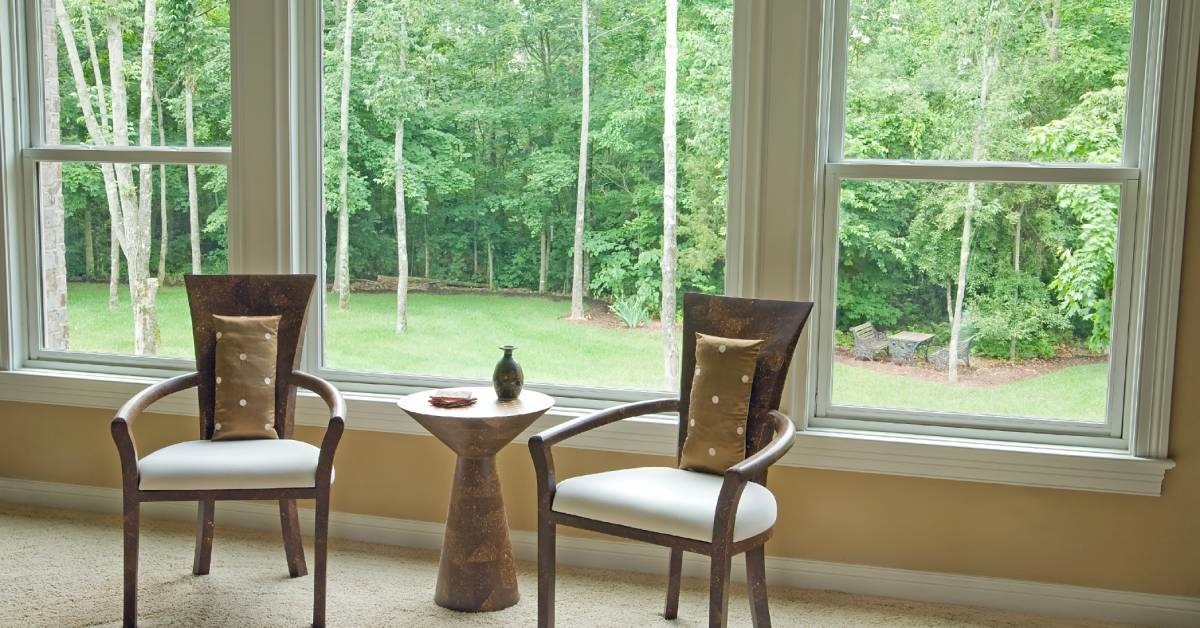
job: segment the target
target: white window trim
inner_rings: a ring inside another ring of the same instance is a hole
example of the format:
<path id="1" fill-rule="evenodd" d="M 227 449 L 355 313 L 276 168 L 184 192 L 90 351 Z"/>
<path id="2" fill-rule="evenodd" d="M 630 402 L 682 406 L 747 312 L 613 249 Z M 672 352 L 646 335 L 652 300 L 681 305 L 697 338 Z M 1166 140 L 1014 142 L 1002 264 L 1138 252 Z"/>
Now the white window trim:
<path id="1" fill-rule="evenodd" d="M 1170 398 L 1184 218 L 1200 17 L 1194 3 L 1171 0 L 1140 0 L 1135 6 L 1135 22 L 1143 32 L 1135 36 L 1130 55 L 1146 57 L 1145 72 L 1133 71 L 1130 90 L 1145 86 L 1147 98 L 1131 98 L 1128 114 L 1130 135 L 1153 139 L 1141 145 L 1142 155 L 1125 155 L 1123 165 L 1103 166 L 855 160 L 831 163 L 815 176 L 826 178 L 812 205 L 820 209 L 813 214 L 814 257 L 811 291 L 819 303 L 811 324 L 819 336 L 809 360 L 810 381 L 805 424 L 810 434 L 850 436 L 884 441 L 921 435 L 937 439 L 973 438 L 1064 446 L 1083 445 L 1127 455 L 1165 459 L 1170 416 Z M 1123 206 L 1142 206 L 1142 212 L 1122 212 L 1120 249 L 1124 252 L 1117 279 L 1118 296 L 1131 306 L 1115 314 L 1114 328 L 1129 330 L 1117 337 L 1112 353 L 1109 415 L 1117 419 L 1103 424 L 841 406 L 830 403 L 828 375 L 832 354 L 831 341 L 835 299 L 836 247 L 836 195 L 828 192 L 844 178 L 886 178 L 1076 183 L 1114 183 L 1123 185 Z M 835 0 L 828 0 L 825 28 L 835 34 L 825 42 L 824 101 L 831 103 L 820 119 L 829 119 L 844 97 L 831 79 L 839 71 L 830 60 L 845 24 L 836 24 Z M 812 147 L 822 162 L 841 153 L 828 147 L 841 142 L 840 120 L 821 125 L 831 133 Z M 945 426 L 968 419 L 983 430 Z M 1136 162 L 1145 165 L 1140 181 L 1138 168 L 1129 167 Z M 1141 128 L 1153 129 L 1155 133 L 1143 134 Z"/>
<path id="2" fill-rule="evenodd" d="M 1156 367 L 1142 372 L 1139 413 L 1162 419 L 1137 423 L 1136 452 L 1033 445 L 807 427 L 781 464 L 787 466 L 1138 495 L 1160 495 L 1164 473 L 1175 464 L 1166 458 L 1166 449 L 1183 215 L 1153 223 L 1151 265 L 1169 268 L 1154 294 L 1146 296 L 1157 315 L 1143 321 L 1147 346 L 1154 347 Z M 6 0 L 0 31 L 0 82 L 16 89 L 0 102 L 0 190 L 3 194 L 5 219 L 0 227 L 5 249 L 0 264 L 5 290 L 0 291 L 0 322 L 6 332 L 0 347 L 0 400 L 112 410 L 144 386 L 189 366 L 185 360 L 166 360 L 147 369 L 145 362 L 113 360 L 102 375 L 77 364 L 33 364 L 23 359 L 22 232 L 19 137 L 26 127 L 21 74 L 23 51 L 11 21 L 21 0 Z M 302 129 L 302 121 L 313 115 L 296 99 L 307 79 L 296 64 L 307 53 L 295 39 L 278 35 L 304 29 L 307 0 L 272 0 L 268 2 L 233 2 L 234 18 L 261 19 L 263 10 L 274 14 L 273 53 L 253 66 L 234 66 L 246 71 L 272 69 L 287 92 L 277 89 L 273 103 L 234 101 L 234 122 L 260 119 L 266 108 L 277 118 L 276 137 L 287 138 L 260 160 L 246 159 L 245 147 L 235 138 L 230 176 L 231 216 L 247 205 L 236 188 L 238 178 L 249 181 L 275 175 L 281 182 L 258 197 L 279 235 L 276 244 L 232 267 L 246 272 L 298 272 L 309 266 L 308 252 L 296 242 L 314 240 L 298 218 L 319 209 L 320 183 L 300 176 L 317 132 Z M 760 197 L 766 107 L 768 34 L 772 7 L 763 0 L 736 0 L 734 65 L 742 68 L 743 81 L 735 82 L 733 123 L 744 129 L 744 136 L 731 138 L 731 173 L 742 170 L 745 184 L 737 196 L 745 210 L 736 227 L 742 229 L 740 252 L 727 263 L 743 296 L 758 295 Z M 1164 104 L 1159 117 L 1170 128 L 1189 131 L 1165 135 L 1154 158 L 1165 164 L 1154 202 L 1182 205 L 1186 193 L 1188 148 L 1196 63 L 1195 34 L 1200 32 L 1200 8 L 1172 1 L 1170 45 L 1182 53 L 1164 60 Z M 617 423 L 564 444 L 585 449 L 671 456 L 675 452 L 677 423 L 673 417 L 650 417 Z M 393 386 L 371 386 L 372 392 L 349 392 L 351 430 L 425 435 L 422 428 L 396 410 L 391 395 L 404 390 Z M 820 98 L 815 92 L 806 98 L 798 114 L 814 123 L 805 126 L 802 194 L 819 193 L 817 118 Z M 799 356 L 787 404 L 803 428 L 811 416 L 805 358 Z M 299 425 L 324 426 L 328 416 L 318 400 L 302 393 L 297 418 Z M 155 412 L 194 417 L 196 399 L 184 394 L 155 405 Z M 529 433 L 587 411 L 589 404 L 558 407 L 531 428 Z M 809 41 L 820 42 L 821 0 L 809 0 L 807 4 Z M 818 64 L 800 60 L 787 80 L 816 81 Z M 813 295 L 811 277 L 797 277 L 795 299 Z M 806 226 L 796 235 L 801 243 L 810 235 Z M 251 39 L 255 33 L 236 34 L 235 40 Z M 815 42 L 805 47 L 814 53 L 821 47 Z M 613 402 L 593 399 L 591 407 Z"/>

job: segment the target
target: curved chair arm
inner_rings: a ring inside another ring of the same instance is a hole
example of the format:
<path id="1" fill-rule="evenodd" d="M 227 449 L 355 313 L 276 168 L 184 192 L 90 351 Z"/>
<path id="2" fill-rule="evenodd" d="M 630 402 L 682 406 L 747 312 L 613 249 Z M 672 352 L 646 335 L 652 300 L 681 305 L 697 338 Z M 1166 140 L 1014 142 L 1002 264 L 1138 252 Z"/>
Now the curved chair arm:
<path id="1" fill-rule="evenodd" d="M 667 398 L 629 403 L 620 405 L 574 419 L 548 429 L 530 438 L 528 442 L 536 473 L 539 503 L 548 508 L 552 500 L 556 482 L 553 457 L 550 447 L 564 440 L 602 426 L 632 417 L 662 412 L 676 412 L 679 408 L 679 398 Z"/>
<path id="2" fill-rule="evenodd" d="M 326 403 L 330 410 L 330 419 L 321 445 L 316 474 L 318 485 L 326 487 L 330 484 L 334 457 L 336 449 L 345 428 L 346 404 L 342 394 L 331 384 L 322 378 L 300 371 L 292 371 L 290 383 L 315 393 Z"/>
<path id="3" fill-rule="evenodd" d="M 776 410 L 770 410 L 767 414 L 773 425 L 774 435 L 772 439 L 764 448 L 726 470 L 721 490 L 718 499 L 713 529 L 713 540 L 714 544 L 721 540 L 732 541 L 737 510 L 743 490 L 749 481 L 761 482 L 768 468 L 780 459 L 791 449 L 795 440 L 795 426 L 789 417 Z"/>
<path id="4" fill-rule="evenodd" d="M 199 381 L 199 373 L 193 372 L 174 377 L 151 385 L 133 396 L 119 409 L 111 423 L 111 433 L 119 453 L 123 474 L 127 478 L 137 478 L 137 458 L 136 445 L 129 427 L 146 409 L 154 403 L 172 394 L 197 386 Z"/>
<path id="5" fill-rule="evenodd" d="M 776 410 L 770 410 L 767 414 L 772 423 L 774 435 L 771 441 L 759 451 L 729 468 L 726 472 L 727 476 L 731 474 L 739 477 L 744 481 L 758 481 L 765 473 L 768 468 L 782 458 L 794 446 L 795 436 L 795 426 L 789 417 Z"/>

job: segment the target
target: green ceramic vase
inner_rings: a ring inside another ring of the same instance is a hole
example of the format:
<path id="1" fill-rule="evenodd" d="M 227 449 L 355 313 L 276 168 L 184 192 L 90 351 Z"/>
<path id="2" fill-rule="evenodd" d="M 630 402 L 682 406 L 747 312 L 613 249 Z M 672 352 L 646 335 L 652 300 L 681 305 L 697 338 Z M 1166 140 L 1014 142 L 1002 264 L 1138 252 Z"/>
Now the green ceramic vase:
<path id="1" fill-rule="evenodd" d="M 493 373 L 493 384 L 498 400 L 513 400 L 519 397 L 523 387 L 524 377 L 522 368 L 518 362 L 514 359 L 512 354 L 515 347 L 510 345 L 498 347 L 504 352 L 502 357 L 497 364 Z"/>

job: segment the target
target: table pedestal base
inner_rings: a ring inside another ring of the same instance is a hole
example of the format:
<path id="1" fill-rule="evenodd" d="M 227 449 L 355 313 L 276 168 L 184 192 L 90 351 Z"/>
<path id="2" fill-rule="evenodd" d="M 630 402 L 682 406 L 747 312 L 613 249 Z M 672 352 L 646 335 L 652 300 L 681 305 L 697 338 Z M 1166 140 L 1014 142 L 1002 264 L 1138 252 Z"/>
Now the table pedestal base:
<path id="1" fill-rule="evenodd" d="M 494 456 L 482 457 L 458 457 L 441 555 L 435 601 L 439 606 L 460 611 L 497 611 L 518 603 L 519 595 L 506 516 Z"/>

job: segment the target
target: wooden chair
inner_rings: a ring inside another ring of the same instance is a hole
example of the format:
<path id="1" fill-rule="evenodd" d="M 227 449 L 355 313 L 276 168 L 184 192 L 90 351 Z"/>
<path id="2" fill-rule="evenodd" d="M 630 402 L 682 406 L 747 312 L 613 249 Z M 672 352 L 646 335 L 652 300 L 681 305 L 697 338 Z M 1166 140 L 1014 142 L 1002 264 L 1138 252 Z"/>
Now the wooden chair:
<path id="1" fill-rule="evenodd" d="M 874 361 L 875 356 L 887 350 L 890 344 L 887 335 L 879 331 L 874 327 L 872 322 L 869 321 L 850 329 L 855 341 L 853 355 L 855 359 L 863 359 Z"/>
<path id="2" fill-rule="evenodd" d="M 185 277 L 192 319 L 197 372 L 181 375 L 150 386 L 124 404 L 111 423 L 111 432 L 119 453 L 123 479 L 124 525 L 124 626 L 136 626 L 140 503 L 158 501 L 198 501 L 197 533 L 193 567 L 195 576 L 209 573 L 215 500 L 278 500 L 285 553 L 291 577 L 307 575 L 296 504 L 296 499 L 315 499 L 316 509 L 313 625 L 323 627 L 325 612 L 326 561 L 330 486 L 333 481 L 333 456 L 344 429 L 345 403 L 339 392 L 328 382 L 298 370 L 308 307 L 316 279 L 314 275 L 189 275 Z M 280 440 L 211 441 L 214 425 L 216 344 L 212 315 L 279 315 L 275 426 Z M 130 428 L 139 415 L 158 399 L 194 387 L 198 390 L 200 440 L 174 444 L 140 459 Z M 331 416 L 320 448 L 291 439 L 297 386 L 316 392 L 330 408 Z"/>
<path id="3" fill-rule="evenodd" d="M 745 551 L 754 625 L 761 628 L 770 625 L 767 596 L 763 544 L 770 538 L 776 514 L 775 499 L 765 487 L 767 469 L 792 447 L 795 429 L 791 420 L 778 411 L 788 369 L 800 334 L 812 307 L 811 303 L 743 299 L 689 294 L 684 297 L 683 354 L 679 397 L 625 404 L 564 423 L 530 438 L 529 444 L 537 476 L 538 508 L 538 625 L 547 628 L 554 624 L 556 526 L 564 525 L 670 547 L 669 576 L 664 618 L 677 617 L 683 551 L 710 556 L 709 626 L 720 627 L 726 624 L 731 557 Z M 719 476 L 665 467 L 620 470 L 557 481 L 551 447 L 568 438 L 626 418 L 655 413 L 679 412 L 677 463 L 686 437 L 690 394 L 695 365 L 695 333 L 727 337 L 764 339 L 753 383 L 746 437 L 748 457 Z M 672 504 L 661 503 L 664 495 Z"/>

